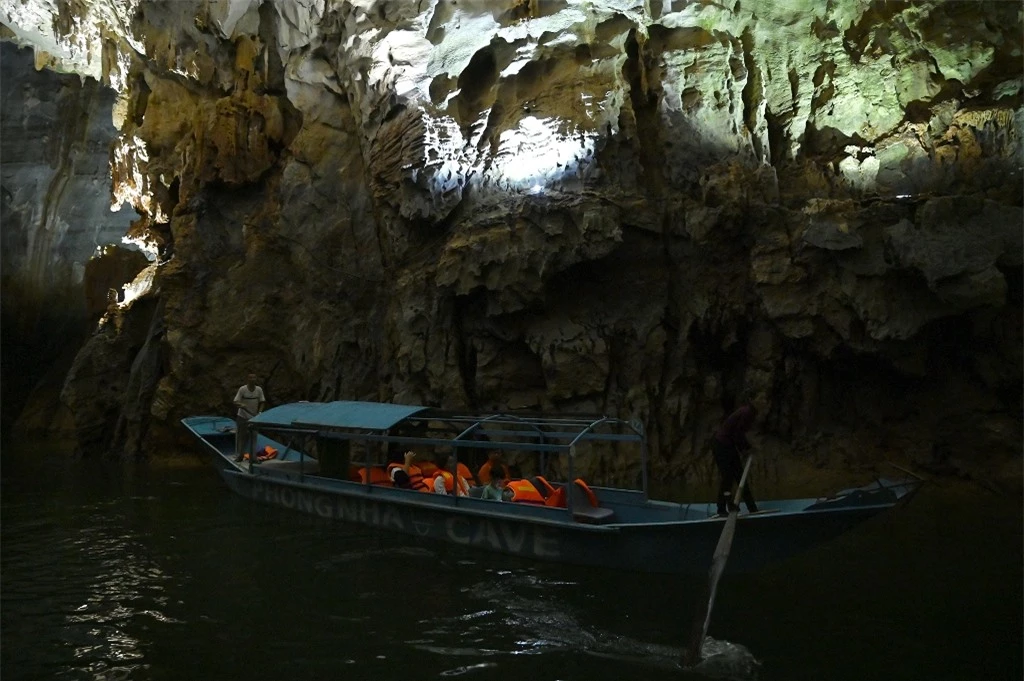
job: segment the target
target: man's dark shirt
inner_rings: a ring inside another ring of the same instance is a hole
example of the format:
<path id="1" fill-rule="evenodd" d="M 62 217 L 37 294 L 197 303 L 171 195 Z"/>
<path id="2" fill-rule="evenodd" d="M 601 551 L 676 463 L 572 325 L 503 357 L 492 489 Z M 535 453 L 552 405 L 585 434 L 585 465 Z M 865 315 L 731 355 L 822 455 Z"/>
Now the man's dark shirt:
<path id="1" fill-rule="evenodd" d="M 754 412 L 750 405 L 744 405 L 735 411 L 724 421 L 715 434 L 715 439 L 721 443 L 729 446 L 733 446 L 742 451 L 751 448 L 746 438 L 746 433 L 752 426 L 754 422 Z"/>

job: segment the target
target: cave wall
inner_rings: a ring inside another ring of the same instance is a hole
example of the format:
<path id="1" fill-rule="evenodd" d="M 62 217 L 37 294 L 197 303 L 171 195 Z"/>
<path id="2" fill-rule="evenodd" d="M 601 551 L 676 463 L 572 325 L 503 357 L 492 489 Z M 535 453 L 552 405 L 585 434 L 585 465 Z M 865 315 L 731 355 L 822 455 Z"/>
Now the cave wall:
<path id="1" fill-rule="evenodd" d="M 5 436 L 12 434 L 16 420 L 38 384 L 46 385 L 31 408 L 34 429 L 58 427 L 59 402 L 53 399 L 76 352 L 94 330 L 97 319 L 107 310 L 109 291 L 131 280 L 146 261 L 144 256 L 121 245 L 121 240 L 137 215 L 133 210 L 112 211 L 109 162 L 111 145 L 117 133 L 110 116 L 117 95 L 96 80 L 35 67 L 34 51 L 5 42 L 0 43 L 0 280 L 0 356 L 3 405 L 1 419 Z"/>
<path id="2" fill-rule="evenodd" d="M 176 441 L 184 414 L 226 411 L 235 386 L 254 369 L 273 402 L 298 399 L 378 399 L 448 406 L 597 411 L 645 420 L 658 475 L 687 475 L 699 471 L 709 431 L 741 394 L 760 406 L 767 459 L 793 456 L 819 467 L 862 467 L 889 458 L 967 475 L 1018 478 L 1021 434 L 1021 9 L 1002 2 L 822 3 L 791 0 L 751 3 L 475 1 L 195 2 L 109 4 L 104 11 L 78 6 L 51 30 L 25 13 L 0 17 L 18 40 L 35 42 L 53 68 L 88 68 L 118 91 L 120 135 L 113 152 L 113 191 L 142 215 L 130 232 L 156 247 L 160 259 L 135 304 L 118 307 L 78 356 L 63 388 L 84 448 L 142 454 L 147 443 Z M 60 26 L 78 26 L 77 43 Z"/>

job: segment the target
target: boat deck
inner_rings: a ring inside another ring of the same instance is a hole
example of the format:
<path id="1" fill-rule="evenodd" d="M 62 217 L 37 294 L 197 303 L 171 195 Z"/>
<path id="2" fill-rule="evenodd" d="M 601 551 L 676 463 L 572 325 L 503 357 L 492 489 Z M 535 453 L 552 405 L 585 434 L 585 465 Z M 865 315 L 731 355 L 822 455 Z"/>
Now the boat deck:
<path id="1" fill-rule="evenodd" d="M 254 452 L 269 446 L 277 450 L 273 458 L 262 462 L 236 462 L 234 422 L 231 418 L 202 416 L 185 418 L 182 423 L 203 443 L 230 489 L 254 501 L 322 517 L 360 523 L 452 543 L 546 560 L 654 573 L 677 574 L 706 572 L 724 524 L 713 502 L 680 503 L 648 499 L 646 473 L 639 480 L 639 490 L 581 483 L 573 467 L 579 441 L 590 445 L 582 454 L 617 454 L 617 448 L 639 444 L 641 471 L 646 471 L 641 426 L 615 421 L 630 432 L 594 432 L 612 419 L 461 415 L 418 407 L 345 401 L 330 403 L 296 403 L 268 410 L 251 422 Z M 912 497 L 921 482 L 879 480 L 867 486 L 841 491 L 827 497 L 760 501 L 760 513 L 740 513 L 735 529 L 739 543 L 730 560 L 730 571 L 755 569 L 821 543 Z M 358 467 L 394 458 L 403 450 L 455 453 L 456 461 L 477 451 L 525 452 L 539 456 L 534 470 L 562 470 L 565 474 L 547 482 L 528 477 L 540 493 L 520 502 L 426 493 L 384 484 L 361 483 Z M 564 456 L 568 467 L 545 466 L 550 456 Z M 477 430 L 488 436 L 472 439 Z"/>
<path id="2" fill-rule="evenodd" d="M 526 503 L 503 503 L 499 514 L 556 523 L 573 522 L 611 527 L 677 524 L 707 521 L 716 517 L 718 511 L 714 502 L 679 503 L 648 499 L 641 491 L 591 486 L 599 501 L 598 508 L 591 507 L 577 496 L 573 504 L 572 521 L 565 507 L 552 507 Z M 353 495 L 374 495 L 421 505 L 445 507 L 457 505 L 486 512 L 500 511 L 493 501 L 476 498 L 427 495 L 384 485 L 368 485 L 347 478 L 343 475 L 323 472 L 319 461 L 296 449 L 262 435 L 258 435 L 256 445 L 258 451 L 268 445 L 278 450 L 276 458 L 253 465 L 252 474 L 287 480 L 291 482 Z M 740 512 L 739 518 L 756 519 L 818 511 L 836 510 L 848 507 L 886 506 L 905 493 L 901 484 L 890 481 L 879 481 L 878 485 L 842 491 L 828 498 L 810 498 L 760 501 L 758 513 Z M 224 457 L 226 466 L 246 475 L 251 474 L 248 462 L 234 462 L 234 422 L 224 417 L 203 417 L 189 420 L 188 426 L 213 450 Z"/>
<path id="3" fill-rule="evenodd" d="M 302 460 L 272 460 L 261 462 L 257 464 L 262 470 L 273 471 L 290 474 L 317 475 L 320 471 L 319 461 L 311 458 L 306 458 Z"/>

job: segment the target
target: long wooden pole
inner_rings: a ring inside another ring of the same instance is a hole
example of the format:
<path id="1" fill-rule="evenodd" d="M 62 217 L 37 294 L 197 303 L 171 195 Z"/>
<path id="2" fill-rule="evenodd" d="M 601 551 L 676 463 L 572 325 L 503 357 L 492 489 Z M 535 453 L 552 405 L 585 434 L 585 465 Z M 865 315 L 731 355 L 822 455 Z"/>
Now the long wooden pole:
<path id="1" fill-rule="evenodd" d="M 724 571 L 734 537 L 740 502 L 753 457 L 752 455 L 747 458 L 738 487 L 733 507 L 730 511 L 715 549 L 709 572 L 709 579 L 706 591 L 699 602 L 700 606 L 695 614 L 687 644 L 683 651 L 683 666 L 692 667 L 701 662 L 702 647 L 706 637 L 719 581 Z"/>

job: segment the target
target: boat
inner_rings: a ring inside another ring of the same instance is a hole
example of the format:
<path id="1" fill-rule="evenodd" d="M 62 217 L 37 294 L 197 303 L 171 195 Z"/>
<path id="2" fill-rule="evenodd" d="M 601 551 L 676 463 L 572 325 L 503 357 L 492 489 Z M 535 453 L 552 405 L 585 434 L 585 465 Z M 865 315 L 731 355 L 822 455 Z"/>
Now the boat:
<path id="1" fill-rule="evenodd" d="M 417 406 L 359 401 L 295 402 L 268 409 L 247 422 L 249 438 L 243 458 L 235 450 L 235 421 L 221 416 L 193 416 L 181 423 L 203 444 L 230 490 L 252 501 L 326 518 L 400 532 L 431 542 L 444 542 L 540 560 L 659 574 L 705 574 L 724 525 L 713 502 L 681 503 L 648 498 L 648 455 L 642 423 L 599 415 L 547 415 L 531 413 L 472 413 Z M 814 547 L 910 500 L 923 481 L 908 476 L 900 480 L 877 479 L 870 484 L 815 498 L 758 501 L 758 512 L 739 514 L 728 571 L 749 573 Z M 470 465 L 497 451 L 543 494 L 541 504 L 479 498 L 477 486 L 466 497 L 430 493 L 391 486 L 389 476 L 379 474 L 403 452 L 450 457 Z M 602 471 L 610 482 L 595 479 Z"/>

